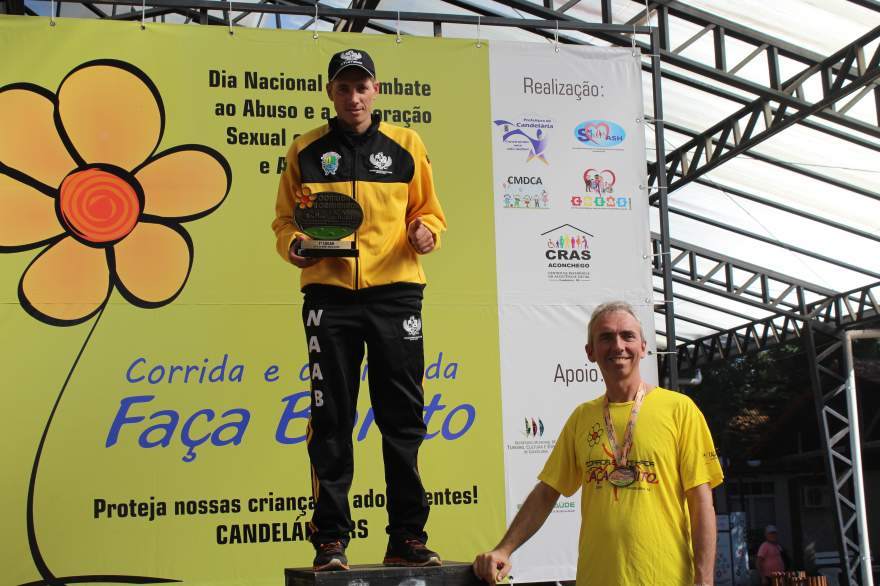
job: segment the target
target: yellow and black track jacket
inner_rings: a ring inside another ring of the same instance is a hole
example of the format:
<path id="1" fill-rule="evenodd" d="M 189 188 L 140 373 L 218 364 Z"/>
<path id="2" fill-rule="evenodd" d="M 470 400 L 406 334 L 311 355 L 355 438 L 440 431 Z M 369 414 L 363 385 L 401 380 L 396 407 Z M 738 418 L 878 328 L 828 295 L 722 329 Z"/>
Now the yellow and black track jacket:
<path id="1" fill-rule="evenodd" d="M 344 131 L 336 119 L 297 138 L 289 149 L 277 196 L 276 217 L 272 225 L 277 238 L 277 252 L 289 262 L 288 251 L 295 238 L 304 237 L 295 224 L 293 214 L 297 193 L 303 185 L 313 192 L 332 191 L 352 196 L 363 209 L 364 221 L 353 237 L 360 252 L 359 258 L 329 258 L 302 270 L 300 288 L 313 284 L 331 285 L 354 290 L 393 283 L 426 283 L 418 255 L 407 239 L 407 228 L 417 217 L 434 234 L 436 247 L 440 247 L 440 233 L 446 229 L 446 221 L 435 192 L 431 167 L 424 144 L 415 131 L 387 124 L 374 115 L 372 124 L 364 134 L 358 135 Z"/>

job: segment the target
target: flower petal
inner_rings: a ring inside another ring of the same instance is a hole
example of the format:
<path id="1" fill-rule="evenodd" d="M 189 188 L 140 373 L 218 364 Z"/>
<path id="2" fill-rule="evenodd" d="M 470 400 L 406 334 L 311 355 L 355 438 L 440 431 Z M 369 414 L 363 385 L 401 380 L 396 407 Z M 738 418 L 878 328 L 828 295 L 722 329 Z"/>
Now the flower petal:
<path id="1" fill-rule="evenodd" d="M 188 277 L 192 262 L 192 242 L 187 232 L 181 228 L 142 221 L 127 237 L 114 246 L 119 291 L 133 304 L 143 307 L 159 307 L 172 301 L 181 291 Z"/>
<path id="2" fill-rule="evenodd" d="M 211 149 L 197 145 L 184 145 L 163 153 L 149 162 L 134 175 L 143 188 L 145 201 L 144 213 L 167 218 L 192 219 L 208 214 L 219 206 L 225 198 L 229 189 L 231 174 L 228 163 L 222 156 Z"/>
<path id="3" fill-rule="evenodd" d="M 27 175 L 36 180 L 54 188 L 58 186 L 62 180 L 76 165 L 63 143 L 56 128 L 53 117 L 54 107 L 52 94 L 42 88 L 28 84 L 17 84 L 0 89 L 0 160 L 6 165 Z"/>
<path id="4" fill-rule="evenodd" d="M 19 181 L 5 174 L 0 173 L 0 251 L 9 251 L 22 250 L 35 247 L 64 232 L 55 212 L 55 199 L 44 194 L 35 188 Z"/>
<path id="5" fill-rule="evenodd" d="M 85 246 L 71 237 L 67 237 L 50 246 L 34 259 L 25 271 L 19 286 L 19 297 L 23 307 L 36 318 L 53 325 L 73 325 L 87 320 L 105 304 L 110 292 L 109 272 L 105 250 Z"/>
<path id="6" fill-rule="evenodd" d="M 87 63 L 72 71 L 62 82 L 58 92 L 58 110 L 64 129 L 74 148 L 85 163 L 105 163 L 131 170 L 144 161 L 155 149 L 161 137 L 164 124 L 164 112 L 159 93 L 151 81 L 143 72 L 127 63 L 110 60 L 101 60 Z"/>

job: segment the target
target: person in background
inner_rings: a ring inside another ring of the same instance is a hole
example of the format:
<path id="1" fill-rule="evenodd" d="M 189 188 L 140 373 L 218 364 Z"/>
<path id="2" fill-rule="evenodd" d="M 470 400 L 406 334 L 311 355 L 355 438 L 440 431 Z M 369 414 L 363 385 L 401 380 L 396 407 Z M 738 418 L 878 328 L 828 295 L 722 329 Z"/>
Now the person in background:
<path id="1" fill-rule="evenodd" d="M 760 545 L 757 555 L 757 565 L 762 585 L 770 585 L 770 577 L 773 573 L 785 571 L 785 565 L 783 557 L 783 548 L 778 542 L 778 533 L 776 525 L 768 525 L 765 529 L 765 541 Z"/>

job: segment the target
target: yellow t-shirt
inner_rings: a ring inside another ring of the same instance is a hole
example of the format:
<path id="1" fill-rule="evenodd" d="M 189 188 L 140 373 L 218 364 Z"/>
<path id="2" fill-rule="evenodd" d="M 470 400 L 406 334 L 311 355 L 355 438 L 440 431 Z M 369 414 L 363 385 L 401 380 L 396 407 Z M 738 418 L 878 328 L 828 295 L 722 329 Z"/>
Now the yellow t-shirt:
<path id="1" fill-rule="evenodd" d="M 711 436 L 702 414 L 689 397 L 657 387 L 647 393 L 635 426 L 628 464 L 635 465 L 638 473 L 635 483 L 623 488 L 614 487 L 606 478 L 614 468 L 614 455 L 607 440 L 602 409 L 604 397 L 579 405 L 568 419 L 546 464 L 539 476 L 540 480 L 568 497 L 582 487 L 577 586 L 680 586 L 693 584 L 693 559 L 685 491 L 707 482 L 714 488 L 724 479 Z M 610 403 L 610 411 L 618 442 L 622 443 L 633 403 Z"/>

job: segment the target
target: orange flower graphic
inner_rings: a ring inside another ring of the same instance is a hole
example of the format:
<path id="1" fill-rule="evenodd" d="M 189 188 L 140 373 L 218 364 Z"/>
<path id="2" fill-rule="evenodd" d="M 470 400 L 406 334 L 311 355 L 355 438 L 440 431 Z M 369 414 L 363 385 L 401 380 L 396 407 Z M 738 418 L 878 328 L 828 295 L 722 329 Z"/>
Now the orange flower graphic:
<path id="1" fill-rule="evenodd" d="M 21 306 L 32 316 L 50 325 L 68 326 L 86 321 L 105 307 L 114 286 L 126 300 L 139 307 L 154 308 L 169 304 L 182 291 L 192 268 L 194 250 L 191 236 L 180 224 L 206 216 L 223 204 L 231 186 L 231 169 L 225 158 L 213 149 L 197 144 L 184 144 L 156 153 L 165 129 L 165 111 L 159 91 L 147 75 L 135 66 L 118 60 L 96 60 L 79 65 L 66 76 L 55 93 L 30 83 L 16 83 L 0 88 L 0 226 L 0 252 L 16 252 L 45 247 L 25 269 L 17 289 Z"/>
<path id="2" fill-rule="evenodd" d="M 316 198 L 316 196 L 312 194 L 310 187 L 302 187 L 296 194 L 299 208 L 303 209 L 312 207 Z"/>

